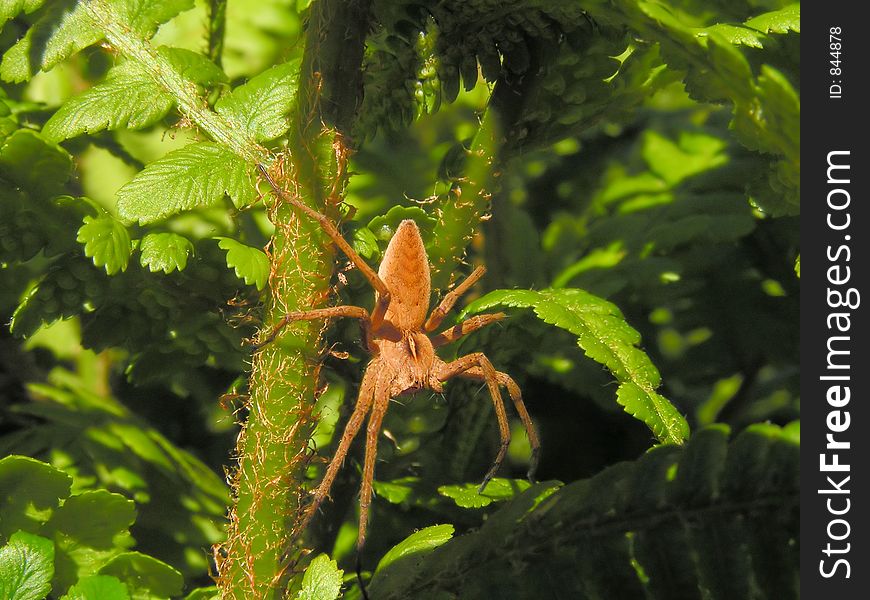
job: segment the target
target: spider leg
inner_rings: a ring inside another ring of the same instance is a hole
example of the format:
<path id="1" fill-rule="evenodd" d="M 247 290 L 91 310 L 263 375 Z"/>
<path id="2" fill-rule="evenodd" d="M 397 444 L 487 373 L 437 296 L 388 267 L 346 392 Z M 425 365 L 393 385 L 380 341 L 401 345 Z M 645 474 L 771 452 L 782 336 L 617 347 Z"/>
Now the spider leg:
<path id="1" fill-rule="evenodd" d="M 505 373 L 496 371 L 496 377 L 499 384 L 507 389 L 517 412 L 524 426 L 531 448 L 531 454 L 527 476 L 530 481 L 534 481 L 534 477 L 539 461 L 541 446 L 539 438 L 536 430 L 522 398 L 521 390 L 514 380 Z M 481 381 L 484 377 L 483 371 L 476 367 L 463 372 L 460 377 Z"/>
<path id="2" fill-rule="evenodd" d="M 390 300 L 390 292 L 383 280 L 377 274 L 350 245 L 342 236 L 336 227 L 326 216 L 303 203 L 279 187 L 270 176 L 265 166 L 259 163 L 258 168 L 263 176 L 274 192 L 280 199 L 289 203 L 299 210 L 318 222 L 324 231 L 360 271 L 378 293 L 378 304 L 373 312 L 373 320 L 376 326 L 382 319 Z"/>
<path id="3" fill-rule="evenodd" d="M 510 443 L 511 435 L 505 405 L 500 393 L 497 372 L 487 357 L 482 353 L 473 353 L 457 359 L 449 363 L 443 363 L 436 374 L 441 381 L 445 381 L 455 376 L 462 376 L 470 369 L 478 368 L 480 374 L 477 378 L 482 378 L 488 387 L 496 414 L 500 433 L 501 443 L 498 453 L 491 467 L 485 475 L 478 492 L 482 492 L 498 470 L 505 456 Z"/>
<path id="4" fill-rule="evenodd" d="M 353 306 L 337 306 L 327 308 L 304 311 L 296 311 L 288 313 L 281 319 L 277 323 L 263 340 L 253 345 L 255 351 L 272 342 L 286 325 L 292 322 L 340 317 L 346 317 L 360 319 L 363 330 L 364 336 L 368 342 L 369 333 L 371 329 L 371 319 L 368 312 L 364 308 Z"/>
<path id="5" fill-rule="evenodd" d="M 438 334 L 431 338 L 432 344 L 436 348 L 457 340 L 470 333 L 507 317 L 504 313 L 492 313 L 473 316 Z"/>
<path id="6" fill-rule="evenodd" d="M 297 534 L 301 533 L 307 526 L 322 502 L 328 495 L 333 482 L 341 466 L 353 440 L 358 432 L 372 404 L 375 386 L 378 375 L 377 361 L 372 361 L 368 366 L 363 377 L 357 402 L 353 412 L 345 428 L 334 455 L 327 468 L 322 480 L 313 493 L 312 502 L 306 507 L 302 516 L 298 521 L 295 528 Z"/>
<path id="7" fill-rule="evenodd" d="M 367 426 L 364 465 L 360 496 L 360 509 L 357 548 L 358 553 L 364 546 L 372 494 L 372 485 L 377 452 L 377 444 L 382 425 L 390 400 L 390 385 L 392 381 L 391 373 L 383 372 L 377 381 L 374 393 L 374 402 Z"/>
<path id="8" fill-rule="evenodd" d="M 454 305 L 459 298 L 479 280 L 484 276 L 486 269 L 484 266 L 478 266 L 466 279 L 452 290 L 446 294 L 439 304 L 431 313 L 424 326 L 424 331 L 428 333 L 437 328 Z"/>

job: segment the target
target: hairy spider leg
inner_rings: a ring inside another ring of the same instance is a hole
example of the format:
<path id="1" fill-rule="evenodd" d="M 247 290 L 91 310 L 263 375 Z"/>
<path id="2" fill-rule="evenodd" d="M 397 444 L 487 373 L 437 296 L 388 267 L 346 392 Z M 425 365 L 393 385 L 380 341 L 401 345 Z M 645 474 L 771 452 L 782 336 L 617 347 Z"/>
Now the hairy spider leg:
<path id="1" fill-rule="evenodd" d="M 391 295 L 387 286 L 379 276 L 362 258 L 341 235 L 337 228 L 326 216 L 303 203 L 289 194 L 278 186 L 271 177 L 264 165 L 259 164 L 258 168 L 265 179 L 277 196 L 318 222 L 324 231 L 360 271 L 378 293 L 378 300 L 371 316 L 372 327 L 377 328 L 383 319 L 389 305 Z"/>
<path id="2" fill-rule="evenodd" d="M 297 535 L 304 531 L 323 501 L 328 495 L 333 482 L 346 456 L 352 442 L 361 427 L 366 415 L 373 404 L 376 383 L 378 379 L 378 368 L 371 368 L 377 361 L 372 361 L 366 370 L 362 381 L 356 405 L 340 439 L 337 449 L 325 472 L 323 479 L 314 491 L 311 503 L 306 507 L 302 517 L 298 522 L 296 530 Z"/>
<path id="3" fill-rule="evenodd" d="M 391 387 L 394 377 L 388 370 L 382 370 L 378 376 L 374 394 L 374 402 L 367 427 L 366 434 L 364 467 L 360 495 L 360 506 L 357 548 L 359 553 L 365 543 L 372 493 L 372 487 L 377 451 L 378 440 L 383 420 L 388 408 L 391 397 Z"/>
<path id="4" fill-rule="evenodd" d="M 447 293 L 439 304 L 430 314 L 423 328 L 426 333 L 431 332 L 437 328 L 460 297 L 465 293 L 478 281 L 485 275 L 487 269 L 483 266 L 478 266 L 466 279 L 452 290 Z"/>
<path id="5" fill-rule="evenodd" d="M 538 435 L 522 398 L 521 390 L 514 380 L 507 374 L 503 372 L 496 371 L 496 377 L 499 384 L 507 389 L 516 410 L 525 429 L 531 449 L 531 456 L 527 476 L 530 481 L 534 481 L 540 455 L 541 446 Z M 474 367 L 458 375 L 460 377 L 480 381 L 486 381 L 483 371 L 476 367 Z"/>
<path id="6" fill-rule="evenodd" d="M 290 322 L 345 317 L 359 319 L 363 330 L 364 337 L 368 343 L 371 326 L 371 319 L 369 313 L 362 307 L 343 305 L 332 307 L 302 311 L 296 311 L 288 313 L 276 324 L 265 338 L 254 345 L 255 350 L 259 349 L 273 341 L 284 327 Z"/>
<path id="7" fill-rule="evenodd" d="M 497 372 L 487 357 L 481 352 L 466 355 L 448 363 L 442 363 L 438 370 L 437 375 L 441 381 L 446 381 L 456 376 L 460 376 L 470 369 L 477 367 L 480 371 L 489 391 L 496 414 L 500 433 L 501 443 L 498 453 L 491 467 L 484 477 L 478 491 L 482 492 L 498 470 L 502 463 L 510 443 L 511 435 L 505 405 L 500 393 Z"/>
<path id="8" fill-rule="evenodd" d="M 499 321 L 506 317 L 505 313 L 491 313 L 473 316 L 434 336 L 431 339 L 433 347 L 437 348 L 451 342 L 455 341 L 472 332 Z"/>

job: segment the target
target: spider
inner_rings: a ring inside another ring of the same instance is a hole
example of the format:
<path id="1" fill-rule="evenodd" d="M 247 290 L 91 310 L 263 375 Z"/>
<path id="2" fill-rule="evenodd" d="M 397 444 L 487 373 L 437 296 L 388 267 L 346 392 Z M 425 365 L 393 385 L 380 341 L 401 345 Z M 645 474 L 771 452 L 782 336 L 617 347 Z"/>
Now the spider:
<path id="1" fill-rule="evenodd" d="M 358 319 L 362 327 L 366 349 L 373 356 L 365 369 L 356 404 L 322 480 L 313 492 L 312 498 L 297 523 L 297 533 L 304 530 L 328 494 L 353 440 L 369 414 L 366 430 L 365 455 L 361 487 L 357 548 L 360 552 L 365 543 L 378 439 L 390 399 L 426 389 L 442 393 L 445 381 L 457 377 L 484 382 L 488 388 L 497 418 L 501 442 L 498 452 L 479 489 L 483 491 L 502 463 L 510 442 L 510 429 L 500 387 L 506 388 L 526 431 L 531 446 L 531 456 L 528 477 L 533 480 L 540 450 L 539 440 L 517 384 L 510 376 L 495 369 L 484 353 L 477 352 L 446 362 L 437 356 L 436 349 L 505 317 L 504 313 L 477 315 L 437 334 L 433 334 L 459 298 L 485 275 L 485 267 L 479 266 L 462 282 L 446 294 L 434 310 L 428 312 L 431 284 L 429 262 L 418 227 L 412 219 L 402 221 L 389 243 L 377 273 L 356 253 L 327 217 L 305 205 L 278 187 L 262 165 L 258 168 L 277 196 L 316 221 L 375 289 L 375 304 L 372 313 L 358 306 L 342 306 L 286 313 L 257 348 L 269 343 L 291 322 L 346 317 Z"/>

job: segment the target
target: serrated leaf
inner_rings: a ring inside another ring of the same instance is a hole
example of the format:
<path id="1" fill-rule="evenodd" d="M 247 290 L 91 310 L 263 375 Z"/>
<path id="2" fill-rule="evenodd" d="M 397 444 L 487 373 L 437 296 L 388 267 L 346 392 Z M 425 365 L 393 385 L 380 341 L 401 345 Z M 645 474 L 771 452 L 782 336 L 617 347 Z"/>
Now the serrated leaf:
<path id="1" fill-rule="evenodd" d="M 31 194 L 39 197 L 46 198 L 62 193 L 64 185 L 71 173 L 72 163 L 70 155 L 64 150 L 48 141 L 35 131 L 20 129 L 5 139 L 0 149 L 0 176 Z"/>
<path id="2" fill-rule="evenodd" d="M 152 233 L 145 236 L 140 243 L 140 263 L 143 267 L 147 267 L 152 272 L 162 271 L 167 274 L 176 270 L 181 271 L 186 267 L 188 258 L 194 251 L 193 245 L 186 237 L 173 233 Z"/>
<path id="3" fill-rule="evenodd" d="M 7 600 L 43 600 L 51 589 L 51 582 L 54 572 L 54 546 L 51 540 L 23 531 L 19 531 L 11 536 L 7 545 L 0 549 L 0 598 Z"/>
<path id="4" fill-rule="evenodd" d="M 330 559 L 328 555 L 322 554 L 313 559 L 304 573 L 300 591 L 296 596 L 296 600 L 336 600 L 339 596 L 342 580 L 343 571 L 337 567 L 337 562 Z"/>
<path id="5" fill-rule="evenodd" d="M 391 564 L 404 557 L 430 552 L 452 538 L 454 531 L 453 525 L 443 524 L 424 528 L 412 534 L 390 549 L 380 560 L 375 570 L 375 574 L 385 569 Z"/>
<path id="6" fill-rule="evenodd" d="M 241 158 L 225 147 L 211 142 L 202 142 L 192 144 L 170 153 L 151 163 L 132 180 L 118 191 L 118 211 L 123 219 L 146 224 L 185 210 L 213 205 L 229 195 L 237 208 L 252 203 L 258 198 L 251 169 Z"/>
<path id="7" fill-rule="evenodd" d="M 56 510 L 44 528 L 44 532 L 52 531 L 62 534 L 77 544 L 99 549 L 109 549 L 113 547 L 115 537 L 119 534 L 125 533 L 135 520 L 135 503 L 121 495 L 104 490 L 91 490 L 68 498 L 61 507 Z"/>
<path id="8" fill-rule="evenodd" d="M 129 600 L 130 597 L 126 586 L 116 577 L 107 575 L 92 575 L 80 579 L 76 584 L 69 588 L 68 592 L 60 600 Z"/>
<path id="9" fill-rule="evenodd" d="M 29 79 L 40 70 L 46 71 L 74 53 L 101 40 L 103 36 L 89 16 L 84 3 L 78 2 L 70 8 L 71 2 L 54 2 L 40 17 L 21 39 L 6 52 L 0 65 L 0 78 L 10 82 L 21 82 Z"/>
<path id="10" fill-rule="evenodd" d="M 227 267 L 234 269 L 236 276 L 245 281 L 249 285 L 256 285 L 258 290 L 263 290 L 268 280 L 270 269 L 268 258 L 264 252 L 256 248 L 245 245 L 230 238 L 219 237 L 219 248 L 227 251 L 226 260 Z"/>
<path id="11" fill-rule="evenodd" d="M 0 535 L 7 537 L 20 528 L 33 532 L 38 530 L 50 511 L 54 509 L 69 495 L 72 482 L 72 478 L 65 473 L 43 462 L 24 456 L 11 455 L 0 459 Z"/>
<path id="12" fill-rule="evenodd" d="M 202 54 L 184 48 L 170 47 L 163 46 L 158 48 L 158 52 L 166 58 L 183 78 L 202 85 L 210 85 L 218 83 L 225 83 L 229 80 L 223 70 Z"/>
<path id="13" fill-rule="evenodd" d="M 286 63 L 275 66 L 258 75 L 220 99 L 215 106 L 215 110 L 229 121 L 258 141 L 276 138 L 286 132 L 289 126 L 288 114 L 292 106 L 297 88 L 300 64 L 297 59 Z"/>
<path id="14" fill-rule="evenodd" d="M 86 133 L 92 133 L 107 129 L 111 130 L 120 128 L 141 129 L 153 124 L 165 116 L 174 105 L 173 97 L 152 78 L 138 62 L 128 60 L 110 69 L 104 82 L 68 99 L 52 116 L 43 127 L 43 134 L 53 141 L 58 141 Z"/>
<path id="15" fill-rule="evenodd" d="M 178 571 L 169 565 L 153 557 L 137 552 L 125 552 L 113 558 L 99 569 L 99 574 L 115 576 L 127 585 L 131 592 L 131 598 L 171 597 L 180 594 L 183 587 L 183 577 Z"/>
<path id="16" fill-rule="evenodd" d="M 460 316 L 481 312 L 500 306 L 533 308 L 536 315 L 544 321 L 569 331 L 577 336 L 579 345 L 590 358 L 606 366 L 622 384 L 617 394 L 617 401 L 631 414 L 644 421 L 662 443 L 682 443 L 689 434 L 688 423 L 671 403 L 654 391 L 660 383 L 660 374 L 646 354 L 638 348 L 641 336 L 624 319 L 618 308 L 610 302 L 579 289 L 550 289 L 541 291 L 527 290 L 496 290 L 470 304 Z"/>
<path id="17" fill-rule="evenodd" d="M 84 254 L 92 259 L 96 267 L 104 267 L 109 276 L 126 269 L 132 252 L 132 244 L 130 236 L 126 228 L 119 221 L 108 215 L 98 217 L 84 216 L 84 224 L 79 229 L 77 235 L 77 241 L 84 245 Z"/>
<path id="18" fill-rule="evenodd" d="M 457 506 L 464 508 L 480 508 L 485 507 L 495 502 L 508 500 L 532 486 L 528 481 L 516 479 L 494 478 L 487 485 L 483 492 L 479 492 L 480 483 L 470 483 L 442 486 L 438 488 L 439 494 L 454 500 Z"/>
<path id="19" fill-rule="evenodd" d="M 101 3 L 90 1 L 71 2 L 67 1 L 54 2 L 18 42 L 4 55 L 0 70 L 0 77 L 10 82 L 19 82 L 29 79 L 39 70 L 46 71 L 75 53 L 102 40 L 104 35 L 92 14 L 100 14 L 102 18 L 124 24 L 125 28 L 144 38 L 149 38 L 160 24 L 165 22 L 180 12 L 193 8 L 193 0 L 109 0 Z"/>
<path id="20" fill-rule="evenodd" d="M 786 6 L 781 9 L 764 13 L 745 22 L 746 26 L 751 27 L 765 33 L 786 33 L 789 31 L 800 32 L 800 3 L 795 3 Z"/>

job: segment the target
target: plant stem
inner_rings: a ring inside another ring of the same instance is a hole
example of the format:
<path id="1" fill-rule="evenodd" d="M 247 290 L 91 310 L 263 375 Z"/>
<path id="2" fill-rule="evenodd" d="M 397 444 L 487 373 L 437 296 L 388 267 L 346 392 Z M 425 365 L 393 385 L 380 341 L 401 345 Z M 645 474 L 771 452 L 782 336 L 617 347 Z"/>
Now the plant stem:
<path id="1" fill-rule="evenodd" d="M 276 599 L 286 597 L 297 585 L 302 555 L 296 522 L 305 499 L 307 466 L 314 455 L 308 442 L 317 419 L 313 412 L 317 396 L 319 366 L 323 345 L 323 322 L 302 322 L 285 327 L 274 341 L 253 355 L 248 417 L 238 443 L 239 466 L 232 480 L 237 503 L 231 512 L 229 537 L 221 559 L 219 584 L 224 598 Z M 346 163 L 350 150 L 344 136 L 359 104 L 361 64 L 367 26 L 368 2 L 322 0 L 312 6 L 302 62 L 300 82 L 288 143 L 290 161 L 277 160 L 270 169 L 275 181 L 302 202 L 335 219 L 347 180 Z M 327 306 L 331 291 L 330 282 L 334 266 L 334 248 L 317 223 L 276 198 L 269 212 L 276 229 L 270 246 L 270 297 L 262 331 L 269 332 L 288 312 Z"/>

